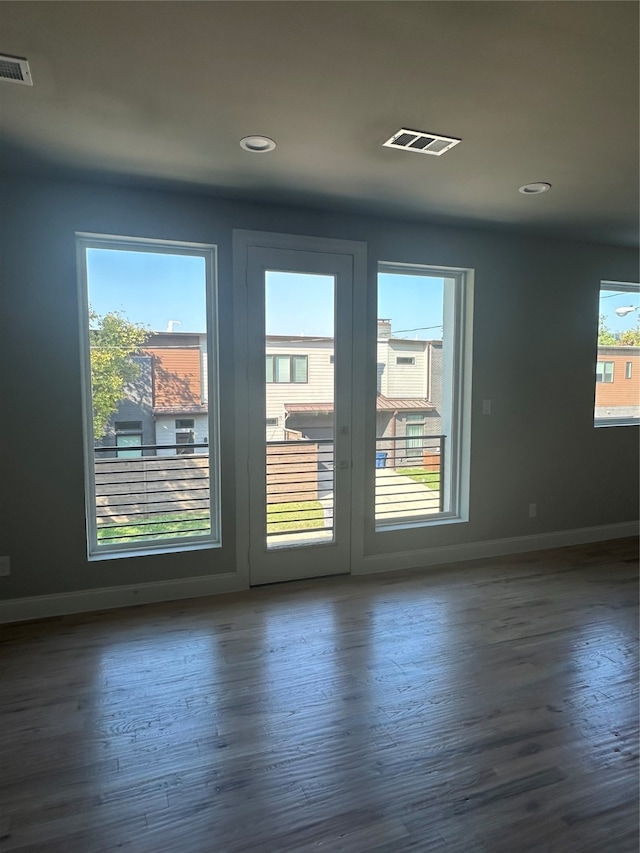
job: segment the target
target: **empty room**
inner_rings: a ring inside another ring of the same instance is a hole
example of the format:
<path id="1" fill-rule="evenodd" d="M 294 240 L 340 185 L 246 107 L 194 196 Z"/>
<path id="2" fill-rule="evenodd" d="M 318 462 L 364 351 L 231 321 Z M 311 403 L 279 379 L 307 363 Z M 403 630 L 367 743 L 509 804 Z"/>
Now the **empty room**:
<path id="1" fill-rule="evenodd" d="M 640 515 L 639 6 L 636 2 L 472 2 L 453 0 L 177 2 L 0 2 L 0 850 L 27 853 L 339 853 L 635 853 L 638 847 L 638 520 Z"/>

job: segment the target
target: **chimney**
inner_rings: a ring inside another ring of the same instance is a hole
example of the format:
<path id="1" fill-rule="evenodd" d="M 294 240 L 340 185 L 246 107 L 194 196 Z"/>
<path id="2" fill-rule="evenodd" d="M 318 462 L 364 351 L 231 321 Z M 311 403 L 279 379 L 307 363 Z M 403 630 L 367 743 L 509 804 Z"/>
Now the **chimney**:
<path id="1" fill-rule="evenodd" d="M 387 339 L 391 337 L 391 319 L 377 319 L 377 333 L 378 339 Z"/>

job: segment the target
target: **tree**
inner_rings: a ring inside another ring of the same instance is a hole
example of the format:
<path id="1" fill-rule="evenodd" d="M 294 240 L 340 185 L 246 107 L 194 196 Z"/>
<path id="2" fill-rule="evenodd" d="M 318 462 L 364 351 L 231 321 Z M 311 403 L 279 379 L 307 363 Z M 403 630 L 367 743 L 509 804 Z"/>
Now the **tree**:
<path id="1" fill-rule="evenodd" d="M 634 329 L 629 329 L 620 333 L 619 338 L 619 342 L 621 346 L 640 346 L 640 325 Z"/>
<path id="2" fill-rule="evenodd" d="M 605 315 L 601 314 L 599 318 L 598 343 L 601 346 L 614 346 L 618 345 L 618 341 L 615 335 L 607 326 L 605 320 Z"/>
<path id="3" fill-rule="evenodd" d="M 640 324 L 634 329 L 630 329 L 615 333 L 608 328 L 605 321 L 605 315 L 600 315 L 599 321 L 598 342 L 599 346 L 640 346 Z"/>
<path id="4" fill-rule="evenodd" d="M 90 357 L 94 436 L 97 441 L 104 436 L 109 420 L 117 410 L 119 404 L 126 396 L 126 386 L 140 375 L 140 367 L 130 358 L 147 340 L 148 332 L 143 325 L 134 323 L 128 320 L 119 312 L 110 312 L 102 316 L 89 309 L 90 329 Z"/>

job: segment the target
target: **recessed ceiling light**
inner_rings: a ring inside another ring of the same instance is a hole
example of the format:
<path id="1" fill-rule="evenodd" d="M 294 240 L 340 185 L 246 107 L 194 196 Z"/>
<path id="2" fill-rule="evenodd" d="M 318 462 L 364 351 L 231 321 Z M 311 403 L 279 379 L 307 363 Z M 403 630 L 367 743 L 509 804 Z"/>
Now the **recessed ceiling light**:
<path id="1" fill-rule="evenodd" d="M 552 184 L 545 182 L 534 182 L 521 186 L 518 191 L 523 194 L 538 194 L 543 193 L 551 189 Z"/>
<path id="2" fill-rule="evenodd" d="M 247 151 L 254 153 L 263 153 L 271 151 L 275 149 L 276 145 L 275 141 L 267 137 L 255 135 L 253 136 L 247 136 L 240 140 L 240 147 Z"/>

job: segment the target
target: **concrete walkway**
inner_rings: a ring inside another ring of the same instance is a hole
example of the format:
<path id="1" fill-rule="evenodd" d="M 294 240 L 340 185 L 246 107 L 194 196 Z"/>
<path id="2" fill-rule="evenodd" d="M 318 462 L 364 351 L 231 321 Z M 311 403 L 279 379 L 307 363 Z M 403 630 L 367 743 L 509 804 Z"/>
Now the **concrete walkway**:
<path id="1" fill-rule="evenodd" d="M 440 512 L 439 491 L 417 482 L 409 476 L 403 475 L 391 468 L 376 469 L 376 496 L 375 501 L 376 519 L 380 522 L 391 522 L 413 517 Z"/>

